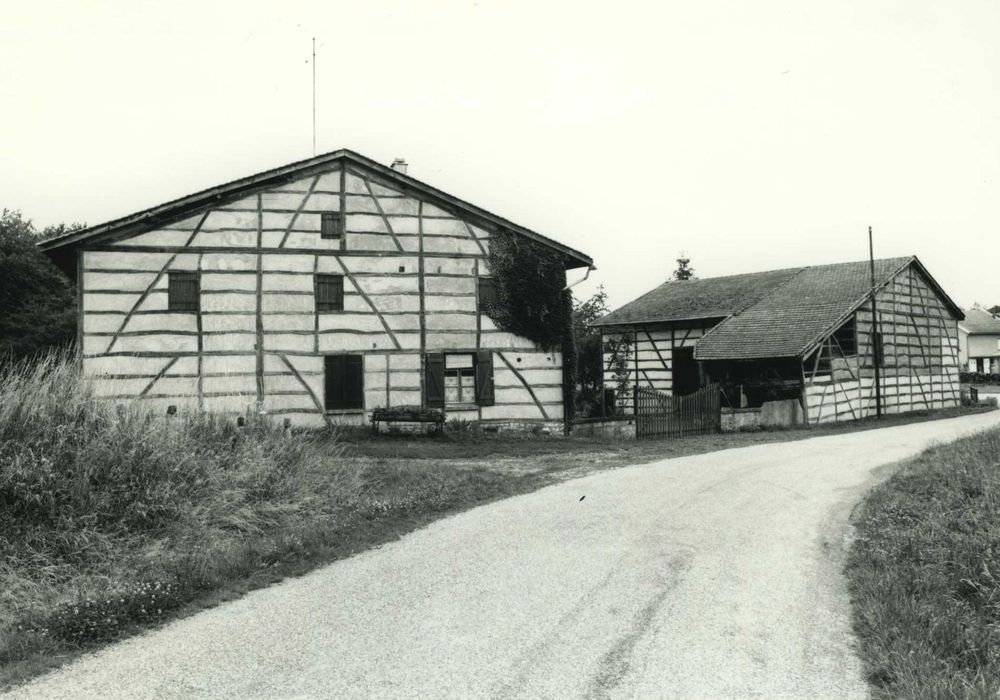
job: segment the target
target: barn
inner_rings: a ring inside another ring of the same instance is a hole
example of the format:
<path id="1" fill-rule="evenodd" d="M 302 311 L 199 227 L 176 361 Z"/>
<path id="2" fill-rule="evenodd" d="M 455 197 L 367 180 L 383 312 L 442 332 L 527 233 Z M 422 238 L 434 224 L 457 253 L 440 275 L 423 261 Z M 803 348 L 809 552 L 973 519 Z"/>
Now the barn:
<path id="1" fill-rule="evenodd" d="M 876 322 L 873 330 L 871 296 L 872 264 L 868 261 L 794 268 L 688 281 L 669 281 L 597 321 L 604 344 L 604 379 L 606 391 L 614 392 L 619 411 L 628 412 L 639 389 L 652 389 L 665 395 L 684 396 L 716 382 L 721 387 L 723 404 L 730 409 L 758 409 L 777 402 L 798 402 L 797 420 L 811 424 L 862 418 L 876 414 L 879 402 L 887 414 L 959 405 L 958 323 L 964 315 L 915 256 L 874 260 Z"/>
<path id="2" fill-rule="evenodd" d="M 286 418 L 300 426 L 365 422 L 377 407 L 419 406 L 443 409 L 448 417 L 494 423 L 562 424 L 564 414 L 562 352 L 498 328 L 488 312 L 497 290 L 487 262 L 491 240 L 498 232 L 530 240 L 557 257 L 562 270 L 593 267 L 589 256 L 408 176 L 402 159 L 388 167 L 349 150 L 340 150 L 233 181 L 103 224 L 43 242 L 40 247 L 77 283 L 79 299 L 79 344 L 84 369 L 101 397 L 118 401 L 143 400 L 162 410 L 237 413 L 253 411 Z"/>

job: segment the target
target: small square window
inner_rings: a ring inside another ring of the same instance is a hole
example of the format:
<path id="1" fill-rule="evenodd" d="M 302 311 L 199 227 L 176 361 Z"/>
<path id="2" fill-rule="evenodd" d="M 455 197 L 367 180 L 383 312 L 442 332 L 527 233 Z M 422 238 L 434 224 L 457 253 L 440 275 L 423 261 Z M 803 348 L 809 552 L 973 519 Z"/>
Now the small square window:
<path id="1" fill-rule="evenodd" d="M 344 291 L 343 276 L 330 274 L 316 274 L 315 279 L 315 294 L 316 312 L 342 311 L 344 307 Z"/>
<path id="2" fill-rule="evenodd" d="M 321 215 L 321 238 L 326 239 L 337 239 L 342 237 L 342 228 L 343 218 L 339 212 L 323 212 Z"/>
<path id="3" fill-rule="evenodd" d="M 168 310 L 175 312 L 198 312 L 200 308 L 199 298 L 200 292 L 199 275 L 195 272 L 168 272 Z"/>

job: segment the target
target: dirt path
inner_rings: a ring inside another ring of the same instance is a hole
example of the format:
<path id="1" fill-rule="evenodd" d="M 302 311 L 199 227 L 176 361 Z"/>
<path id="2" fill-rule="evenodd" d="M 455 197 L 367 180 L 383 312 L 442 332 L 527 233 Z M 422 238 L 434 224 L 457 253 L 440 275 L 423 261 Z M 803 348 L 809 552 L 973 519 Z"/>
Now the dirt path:
<path id="1" fill-rule="evenodd" d="M 932 443 L 1000 423 L 995 413 L 711 453 L 598 473 L 442 520 L 397 542 L 247 596 L 82 659 L 13 693 L 14 697 L 608 697 L 863 697 L 866 691 L 852 646 L 847 599 L 840 571 L 848 513 L 866 489 L 890 470 L 879 467 L 909 456 Z"/>

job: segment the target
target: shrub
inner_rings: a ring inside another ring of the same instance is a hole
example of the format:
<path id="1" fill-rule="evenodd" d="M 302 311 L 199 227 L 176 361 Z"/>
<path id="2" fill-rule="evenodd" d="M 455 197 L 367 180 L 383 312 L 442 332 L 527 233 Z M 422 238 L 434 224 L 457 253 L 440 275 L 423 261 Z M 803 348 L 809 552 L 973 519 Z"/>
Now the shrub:
<path id="1" fill-rule="evenodd" d="M 0 362 L 25 358 L 54 347 L 63 346 L 73 342 L 76 332 L 76 302 L 73 288 L 69 281 L 45 256 L 37 247 L 39 235 L 30 221 L 23 218 L 19 212 L 3 209 L 0 213 Z M 52 229 L 52 235 L 79 227 L 75 226 Z"/>
<path id="2" fill-rule="evenodd" d="M 453 434 L 463 436 L 477 435 L 480 431 L 480 427 L 478 421 L 472 421 L 462 418 L 451 418 L 447 420 L 445 427 L 446 431 Z"/>

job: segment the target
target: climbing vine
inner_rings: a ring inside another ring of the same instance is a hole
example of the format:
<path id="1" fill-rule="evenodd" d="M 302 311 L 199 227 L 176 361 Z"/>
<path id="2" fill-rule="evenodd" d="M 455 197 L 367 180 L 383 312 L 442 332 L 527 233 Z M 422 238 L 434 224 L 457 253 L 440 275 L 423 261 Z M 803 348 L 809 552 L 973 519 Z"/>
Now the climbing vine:
<path id="1" fill-rule="evenodd" d="M 565 294 L 565 259 L 563 255 L 542 244 L 512 232 L 501 230 L 491 236 L 487 259 L 490 271 L 496 285 L 496 302 L 487 309 L 487 313 L 501 329 L 529 339 L 546 350 L 556 349 L 564 343 L 571 317 Z"/>
<path id="2" fill-rule="evenodd" d="M 500 329 L 531 340 L 545 350 L 561 350 L 563 357 L 564 406 L 567 419 L 572 418 L 575 401 L 577 354 L 573 335 L 572 314 L 572 295 L 565 287 L 565 257 L 547 246 L 507 230 L 501 230 L 491 235 L 487 261 L 496 289 L 496 301 L 487 305 L 486 312 Z"/>
<path id="3" fill-rule="evenodd" d="M 629 413 L 631 400 L 631 388 L 630 383 L 631 373 L 629 367 L 633 349 L 632 337 L 627 334 L 609 338 L 606 343 L 607 350 L 611 355 L 609 365 L 615 386 L 615 397 L 616 413 L 621 414 Z"/>

